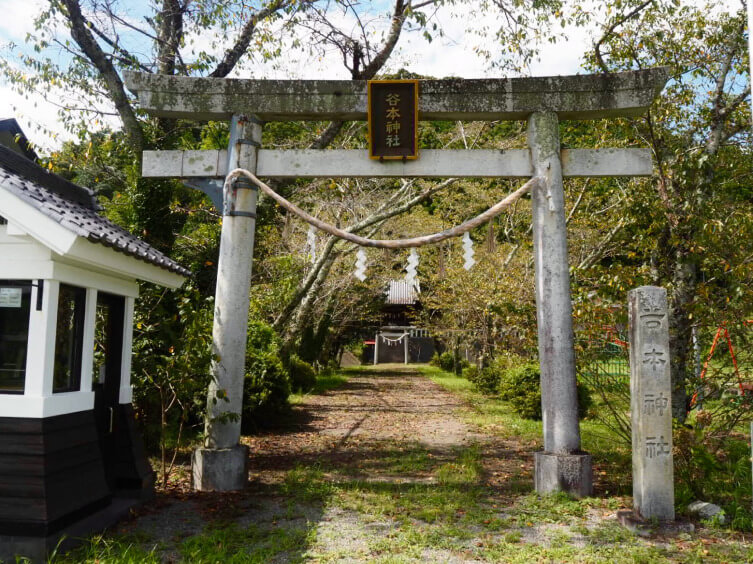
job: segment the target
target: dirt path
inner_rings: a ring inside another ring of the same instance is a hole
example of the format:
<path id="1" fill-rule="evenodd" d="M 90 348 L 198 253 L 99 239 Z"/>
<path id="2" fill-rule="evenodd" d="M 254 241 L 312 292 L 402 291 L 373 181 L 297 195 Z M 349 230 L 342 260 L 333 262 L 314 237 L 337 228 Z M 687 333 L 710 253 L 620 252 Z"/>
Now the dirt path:
<path id="1" fill-rule="evenodd" d="M 448 456 L 454 449 L 483 440 L 484 436 L 473 432 L 456 413 L 464 407 L 462 401 L 410 368 L 394 364 L 377 372 L 367 371 L 363 374 L 352 376 L 344 387 L 318 395 L 307 396 L 301 404 L 294 406 L 294 415 L 287 429 L 243 439 L 251 451 L 250 481 L 267 484 L 277 483 L 285 472 L 300 464 L 337 465 L 341 471 L 358 472 L 359 467 L 369 468 L 369 463 L 386 451 L 397 452 L 424 448 L 434 456 Z"/>
<path id="2" fill-rule="evenodd" d="M 510 562 L 551 561 L 558 562 L 681 561 L 688 550 L 708 551 L 709 543 L 727 542 L 728 537 L 643 540 L 633 536 L 616 523 L 615 512 L 630 503 L 629 498 L 605 497 L 578 501 L 560 497 L 539 497 L 532 493 L 532 455 L 535 445 L 478 432 L 469 421 L 474 408 L 413 369 L 395 366 L 354 373 L 341 388 L 304 397 L 285 426 L 243 440 L 250 448 L 249 486 L 242 492 L 219 494 L 190 492 L 185 485 L 158 494 L 157 500 L 105 538 L 88 561 L 139 562 Z M 734 541 L 723 545 L 718 561 L 740 561 L 753 556 L 753 551 L 733 535 Z M 111 558 L 117 552 L 127 554 L 127 558 Z"/>
<path id="3" fill-rule="evenodd" d="M 286 538 L 272 540 L 266 551 L 231 557 L 239 561 L 371 561 L 380 553 L 372 548 L 395 533 L 395 519 L 382 517 L 382 499 L 368 499 L 377 509 L 354 509 L 354 497 L 374 498 L 373 491 L 359 492 L 333 503 L 332 483 L 346 490 L 353 484 L 382 484 L 388 497 L 392 488 L 437 485 L 437 468 L 452 464 L 463 450 L 483 445 L 484 452 L 497 454 L 505 447 L 474 431 L 459 415 L 465 407 L 462 401 L 413 369 L 395 365 L 350 376 L 344 387 L 308 397 L 293 407 L 293 414 L 283 427 L 242 439 L 250 448 L 249 487 L 244 492 L 217 495 L 187 492 L 185 486 L 158 496 L 157 502 L 139 512 L 137 518 L 120 526 L 116 533 L 122 538 L 136 540 L 143 546 L 157 546 L 155 553 L 164 562 L 222 559 L 216 552 L 216 539 L 210 538 L 212 527 L 245 527 Z M 418 561 L 460 561 L 449 553 L 440 558 L 438 551 L 415 555 Z M 310 539 L 291 551 L 286 543 L 289 537 Z M 194 544 L 198 547 L 193 554 L 190 548 Z"/>

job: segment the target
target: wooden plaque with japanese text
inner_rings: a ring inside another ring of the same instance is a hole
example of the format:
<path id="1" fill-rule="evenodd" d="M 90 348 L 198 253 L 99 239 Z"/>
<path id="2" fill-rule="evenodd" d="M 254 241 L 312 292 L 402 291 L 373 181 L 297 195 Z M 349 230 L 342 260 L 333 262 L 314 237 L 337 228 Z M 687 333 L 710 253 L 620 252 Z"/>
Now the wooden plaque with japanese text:
<path id="1" fill-rule="evenodd" d="M 370 158 L 383 160 L 414 159 L 418 157 L 418 80 L 376 80 L 367 82 L 368 101 L 369 151 Z"/>

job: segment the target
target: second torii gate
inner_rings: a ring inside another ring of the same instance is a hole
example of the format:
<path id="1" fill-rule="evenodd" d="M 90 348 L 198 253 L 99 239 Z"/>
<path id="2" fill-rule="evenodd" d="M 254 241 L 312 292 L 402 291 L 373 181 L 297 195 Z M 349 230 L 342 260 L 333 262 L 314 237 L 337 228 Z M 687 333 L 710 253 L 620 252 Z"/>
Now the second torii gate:
<path id="1" fill-rule="evenodd" d="M 581 496 L 592 494 L 591 456 L 581 451 L 578 413 L 563 182 L 563 177 L 651 176 L 653 159 L 647 149 L 560 149 L 558 120 L 581 120 L 642 115 L 668 79 L 665 68 L 623 73 L 536 78 L 421 80 L 419 120 L 528 120 L 528 150 L 422 150 L 419 160 L 378 162 L 368 158 L 367 150 L 268 150 L 260 147 L 264 121 L 329 120 L 366 120 L 367 97 L 365 81 L 301 81 L 194 78 L 126 73 L 126 86 L 138 96 L 141 108 L 155 116 L 201 120 L 231 120 L 231 139 L 227 150 L 199 151 L 144 151 L 143 176 L 180 178 L 201 185 L 223 209 L 223 217 L 213 336 L 216 360 L 208 397 L 207 434 L 205 445 L 193 454 L 193 482 L 195 489 L 224 491 L 243 488 L 247 480 L 247 448 L 239 444 L 246 339 L 257 191 L 255 186 L 240 178 L 222 194 L 222 180 L 232 169 L 243 168 L 260 177 L 450 177 L 545 178 L 532 187 L 533 229 L 539 354 L 541 373 L 544 451 L 535 454 L 535 481 L 537 492 L 564 491 Z"/>

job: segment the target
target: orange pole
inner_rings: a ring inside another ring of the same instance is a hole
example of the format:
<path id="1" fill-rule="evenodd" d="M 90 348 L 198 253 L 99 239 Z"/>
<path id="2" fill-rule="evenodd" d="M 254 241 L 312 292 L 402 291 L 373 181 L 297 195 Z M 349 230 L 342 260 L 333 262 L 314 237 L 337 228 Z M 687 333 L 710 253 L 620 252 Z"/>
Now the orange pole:
<path id="1" fill-rule="evenodd" d="M 712 357 L 723 329 L 726 330 L 723 324 L 718 329 L 715 336 L 711 347 L 703 368 L 700 375 L 700 379 L 703 380 L 707 371 L 708 365 L 711 358 Z M 697 400 L 698 392 L 696 391 L 693 395 L 691 399 L 691 408 L 695 406 Z"/>
<path id="2" fill-rule="evenodd" d="M 731 340 L 728 330 L 725 325 L 724 331 L 729 350 L 733 363 L 734 370 L 738 381 L 738 386 L 741 394 L 744 393 L 742 383 L 739 372 L 739 368 Z"/>

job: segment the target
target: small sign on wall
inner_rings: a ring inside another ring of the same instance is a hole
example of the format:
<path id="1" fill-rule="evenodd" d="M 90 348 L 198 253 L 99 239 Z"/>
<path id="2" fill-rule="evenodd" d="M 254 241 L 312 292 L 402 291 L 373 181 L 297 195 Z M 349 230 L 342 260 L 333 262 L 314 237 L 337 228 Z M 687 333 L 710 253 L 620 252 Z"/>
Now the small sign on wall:
<path id="1" fill-rule="evenodd" d="M 22 288 L 14 287 L 0 287 L 0 308 L 18 308 L 22 307 Z"/>
<path id="2" fill-rule="evenodd" d="M 369 154 L 370 158 L 383 160 L 414 159 L 418 158 L 418 80 L 374 80 L 367 83 L 368 102 Z"/>

